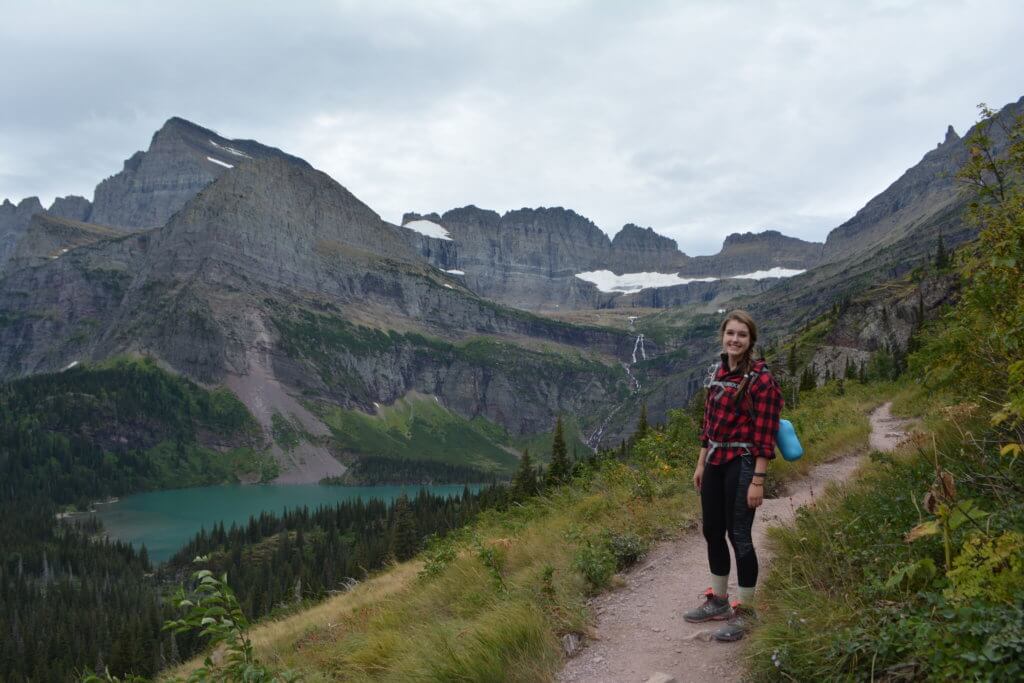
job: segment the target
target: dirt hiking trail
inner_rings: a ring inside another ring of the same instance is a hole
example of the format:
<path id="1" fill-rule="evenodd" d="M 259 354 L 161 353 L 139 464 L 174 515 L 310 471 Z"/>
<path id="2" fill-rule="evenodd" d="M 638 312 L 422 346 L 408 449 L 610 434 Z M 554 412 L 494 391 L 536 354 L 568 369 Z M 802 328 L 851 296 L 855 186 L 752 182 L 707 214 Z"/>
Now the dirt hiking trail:
<path id="1" fill-rule="evenodd" d="M 590 642 L 574 658 L 569 659 L 557 679 L 564 683 L 598 683 L 739 681 L 744 671 L 740 663 L 745 641 L 726 644 L 711 640 L 710 634 L 725 622 L 690 624 L 682 619 L 683 612 L 699 604 L 709 583 L 706 543 L 699 529 L 658 545 L 635 568 L 623 575 L 625 586 L 594 598 L 590 605 L 597 618 Z M 791 484 L 786 496 L 765 500 L 755 518 L 753 535 L 762 577 L 766 575 L 771 556 L 766 540 L 766 528 L 792 522 L 797 508 L 814 502 L 830 482 L 842 482 L 850 477 L 865 457 L 863 450 L 814 467 L 806 477 Z M 905 421 L 891 417 L 891 403 L 886 403 L 871 413 L 870 449 L 890 452 L 905 436 Z M 735 567 L 730 577 L 729 592 L 736 594 Z"/>

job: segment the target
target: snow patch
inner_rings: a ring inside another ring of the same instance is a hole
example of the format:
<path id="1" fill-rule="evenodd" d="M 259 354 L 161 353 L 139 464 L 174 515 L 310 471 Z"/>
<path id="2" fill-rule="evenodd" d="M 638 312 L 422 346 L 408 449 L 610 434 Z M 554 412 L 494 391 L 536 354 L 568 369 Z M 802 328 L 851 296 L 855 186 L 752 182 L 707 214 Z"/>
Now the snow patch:
<path id="1" fill-rule="evenodd" d="M 211 162 L 226 168 L 231 169 L 235 167 L 233 165 L 212 157 L 206 156 L 207 160 Z"/>
<path id="2" fill-rule="evenodd" d="M 578 273 L 574 276 L 578 278 L 596 285 L 600 291 L 610 293 L 634 293 L 649 288 L 657 288 L 688 284 L 694 282 L 711 282 L 717 278 L 683 278 L 676 274 L 651 272 L 629 273 L 618 275 L 608 270 L 598 270 Z"/>
<path id="3" fill-rule="evenodd" d="M 452 270 L 445 270 L 446 273 L 456 275 L 465 275 L 465 271 L 454 269 L 450 269 Z"/>
<path id="4" fill-rule="evenodd" d="M 78 365 L 79 361 L 75 360 L 77 361 L 73 361 L 64 368 L 64 371 L 69 370 Z"/>
<path id="5" fill-rule="evenodd" d="M 231 154 L 241 157 L 251 159 L 251 156 L 241 151 L 231 147 L 218 144 L 218 143 L 211 139 L 209 142 L 215 147 L 223 150 Z"/>
<path id="6" fill-rule="evenodd" d="M 451 285 L 447 283 L 444 283 L 444 287 L 449 289 L 453 289 L 455 288 Z"/>
<path id="7" fill-rule="evenodd" d="M 753 279 L 757 280 L 771 278 L 779 278 L 790 277 L 804 273 L 807 270 L 791 269 L 787 269 L 778 267 L 767 270 L 757 271 L 746 274 L 731 276 L 730 277 L 736 279 Z"/>
<path id="8" fill-rule="evenodd" d="M 439 224 L 425 219 L 421 219 L 408 222 L 403 227 L 433 238 L 452 241 L 452 239 L 447 230 Z"/>

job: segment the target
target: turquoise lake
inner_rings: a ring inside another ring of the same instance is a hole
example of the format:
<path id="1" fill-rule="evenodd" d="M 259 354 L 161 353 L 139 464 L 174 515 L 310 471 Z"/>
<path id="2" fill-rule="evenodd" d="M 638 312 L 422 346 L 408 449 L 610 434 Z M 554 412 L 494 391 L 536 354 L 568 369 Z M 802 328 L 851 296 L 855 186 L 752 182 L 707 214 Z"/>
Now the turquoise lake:
<path id="1" fill-rule="evenodd" d="M 413 497 L 423 487 L 435 495 L 458 496 L 463 492 L 464 485 L 408 486 L 370 486 L 362 487 L 313 485 L 264 485 L 254 486 L 232 485 L 201 487 L 136 494 L 124 497 L 113 503 L 97 504 L 96 511 L 111 538 L 132 543 L 138 549 L 145 543 L 151 562 L 158 563 L 167 560 L 196 533 L 202 528 L 209 529 L 221 521 L 228 529 L 232 524 L 245 525 L 250 517 L 264 512 L 279 513 L 283 510 L 305 506 L 312 509 L 358 498 L 366 500 L 374 498 L 390 502 L 403 493 Z M 469 485 L 472 491 L 478 490 L 480 485 Z"/>

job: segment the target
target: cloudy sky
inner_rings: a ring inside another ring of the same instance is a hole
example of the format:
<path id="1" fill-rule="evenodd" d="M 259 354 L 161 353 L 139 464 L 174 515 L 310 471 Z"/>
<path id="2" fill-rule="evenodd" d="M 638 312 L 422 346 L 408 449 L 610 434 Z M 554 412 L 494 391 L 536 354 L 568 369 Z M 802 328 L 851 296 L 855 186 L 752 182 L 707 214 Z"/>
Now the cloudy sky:
<path id="1" fill-rule="evenodd" d="M 220 2 L 61 2 L 0 0 L 0 197 L 91 195 L 96 182 L 113 173 L 170 116 L 179 115 L 234 138 L 254 138 L 303 157 L 350 189 L 387 219 L 397 222 L 404 211 L 441 211 L 470 203 L 502 211 L 528 206 L 565 206 L 590 218 L 611 235 L 627 221 L 653 227 L 691 254 L 713 253 L 730 232 L 770 228 L 818 241 L 938 143 L 951 123 L 961 134 L 975 119 L 977 102 L 1000 106 L 1024 95 L 1024 59 L 1020 47 L 1024 3 L 921 0 L 854 2 L 682 1 L 594 2 L 507 0 Z"/>

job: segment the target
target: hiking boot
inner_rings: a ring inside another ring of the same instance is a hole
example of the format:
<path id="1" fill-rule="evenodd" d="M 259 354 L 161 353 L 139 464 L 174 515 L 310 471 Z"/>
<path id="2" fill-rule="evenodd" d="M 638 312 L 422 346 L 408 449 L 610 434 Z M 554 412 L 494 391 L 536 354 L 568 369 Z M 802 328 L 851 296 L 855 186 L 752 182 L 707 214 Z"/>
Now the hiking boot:
<path id="1" fill-rule="evenodd" d="M 698 607 L 685 613 L 684 618 L 687 622 L 698 623 L 714 620 L 719 620 L 728 619 L 730 612 L 730 607 L 728 601 L 727 596 L 722 597 L 716 596 L 711 588 L 708 588 L 703 595 L 705 602 Z"/>
<path id="2" fill-rule="evenodd" d="M 752 608 L 743 605 L 735 601 L 732 605 L 732 614 L 727 623 L 712 634 L 712 638 L 721 642 L 734 642 L 742 639 L 747 632 L 752 628 L 756 620 L 756 614 Z"/>

